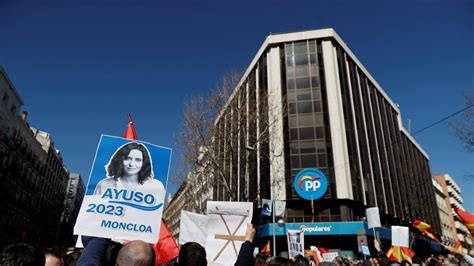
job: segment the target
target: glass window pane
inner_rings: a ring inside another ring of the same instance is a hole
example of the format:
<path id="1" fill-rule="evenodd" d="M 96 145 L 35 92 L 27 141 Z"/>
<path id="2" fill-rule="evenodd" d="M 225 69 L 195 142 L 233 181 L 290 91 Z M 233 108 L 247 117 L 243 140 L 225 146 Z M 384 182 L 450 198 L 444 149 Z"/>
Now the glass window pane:
<path id="1" fill-rule="evenodd" d="M 295 58 L 295 65 L 307 65 L 308 63 L 308 58 L 306 54 L 301 54 L 303 55 L 296 55 Z"/>
<path id="2" fill-rule="evenodd" d="M 304 42 L 294 43 L 294 54 L 307 54 L 307 43 L 306 41 L 302 41 Z"/>
<path id="3" fill-rule="evenodd" d="M 290 55 L 293 54 L 293 44 L 291 43 L 287 43 L 289 44 L 285 44 L 285 53 L 286 55 Z"/>
<path id="4" fill-rule="evenodd" d="M 316 125 L 321 125 L 325 124 L 323 122 L 323 116 L 320 112 L 319 114 L 315 114 L 315 121 Z"/>
<path id="5" fill-rule="evenodd" d="M 286 57 L 286 65 L 289 66 L 294 66 L 294 56 L 290 56 Z"/>
<path id="6" fill-rule="evenodd" d="M 311 79 L 312 87 L 315 88 L 319 88 L 320 86 L 320 82 L 319 77 L 312 77 Z"/>
<path id="7" fill-rule="evenodd" d="M 321 139 L 324 138 L 324 132 L 323 127 L 316 127 L 316 137 L 317 139 Z"/>
<path id="8" fill-rule="evenodd" d="M 301 167 L 303 168 L 316 167 L 316 155 L 302 155 L 301 158 Z"/>
<path id="9" fill-rule="evenodd" d="M 300 168 L 299 156 L 291 156 L 291 164 L 292 168 Z"/>
<path id="10" fill-rule="evenodd" d="M 287 89 L 290 90 L 294 90 L 295 88 L 295 80 L 293 79 L 288 79 L 287 82 Z"/>
<path id="11" fill-rule="evenodd" d="M 311 102 L 299 102 L 298 105 L 298 113 L 312 113 L 312 106 Z"/>
<path id="12" fill-rule="evenodd" d="M 295 114 L 296 112 L 296 104 L 294 103 L 289 103 L 289 114 Z"/>
<path id="13" fill-rule="evenodd" d="M 308 77 L 309 75 L 309 68 L 306 64 L 305 66 L 296 66 L 295 69 L 295 77 Z"/>
<path id="14" fill-rule="evenodd" d="M 298 119 L 297 116 L 289 116 L 289 125 L 291 128 L 298 127 L 297 120 Z"/>
<path id="15" fill-rule="evenodd" d="M 296 81 L 296 85 L 297 89 L 306 89 L 310 87 L 310 79 L 308 78 L 297 78 Z"/>
<path id="16" fill-rule="evenodd" d="M 312 142 L 300 142 L 300 152 L 303 153 L 315 153 L 316 151 L 315 145 L 314 141 L 310 141 Z"/>
<path id="17" fill-rule="evenodd" d="M 313 127 L 314 125 L 314 119 L 312 114 L 300 114 L 298 117 L 299 126 L 302 127 Z"/>
<path id="18" fill-rule="evenodd" d="M 295 74 L 295 72 L 294 67 L 287 67 L 286 71 L 287 79 L 294 78 Z"/>
<path id="19" fill-rule="evenodd" d="M 318 157 L 318 167 L 326 167 L 327 165 L 326 154 L 319 154 Z"/>
<path id="20" fill-rule="evenodd" d="M 311 65 L 310 68 L 310 75 L 313 76 L 318 76 L 319 74 L 319 69 L 317 65 Z"/>
<path id="21" fill-rule="evenodd" d="M 310 63 L 313 65 L 317 65 L 317 58 L 316 54 L 312 54 L 308 57 L 310 58 Z"/>
<path id="22" fill-rule="evenodd" d="M 321 99 L 321 94 L 320 89 L 313 89 L 313 94 L 312 92 L 313 96 L 313 100 L 316 100 Z"/>
<path id="23" fill-rule="evenodd" d="M 321 101 L 314 101 L 313 104 L 314 108 L 314 112 L 322 112 L 322 110 Z"/>
<path id="24" fill-rule="evenodd" d="M 296 92 L 297 96 L 297 100 L 300 101 L 306 101 L 311 100 L 311 91 L 309 90 L 301 90 Z"/>
<path id="25" fill-rule="evenodd" d="M 313 41 L 309 41 L 309 53 L 316 53 L 316 44 L 315 40 L 311 40 Z"/>
<path id="26" fill-rule="evenodd" d="M 299 154 L 299 144 L 297 143 L 291 143 L 290 146 L 291 154 Z"/>
<path id="27" fill-rule="evenodd" d="M 293 140 L 298 140 L 298 129 L 293 128 L 291 129 L 290 130 L 290 139 Z"/>
<path id="28" fill-rule="evenodd" d="M 294 102 L 296 101 L 295 92 L 295 91 L 291 91 L 287 92 L 287 98 L 288 102 Z"/>
<path id="29" fill-rule="evenodd" d="M 300 140 L 307 140 L 314 139 L 314 128 L 312 127 L 308 127 L 306 128 L 300 128 L 299 130 L 300 136 Z"/>

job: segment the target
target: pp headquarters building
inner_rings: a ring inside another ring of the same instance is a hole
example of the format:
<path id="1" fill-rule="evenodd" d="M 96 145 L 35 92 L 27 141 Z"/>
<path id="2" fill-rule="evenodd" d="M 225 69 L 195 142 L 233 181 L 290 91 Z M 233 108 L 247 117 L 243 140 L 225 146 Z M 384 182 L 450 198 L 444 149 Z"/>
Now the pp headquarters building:
<path id="1" fill-rule="evenodd" d="M 357 236 L 365 234 L 371 236 L 371 230 L 367 230 L 364 216 L 366 207 L 379 207 L 382 225 L 389 229 L 391 225 L 407 225 L 415 219 L 420 219 L 432 225 L 439 233 L 440 227 L 429 165 L 429 157 L 403 126 L 400 110 L 332 28 L 269 35 L 249 66 L 215 123 L 215 150 L 220 158 L 220 165 L 235 200 L 261 202 L 262 198 L 286 201 L 285 224 L 276 228 L 277 237 L 282 239 L 277 246 L 278 252 L 286 249 L 286 242 L 283 238 L 285 229 L 304 228 L 306 248 L 311 245 L 357 253 Z M 294 179 L 297 173 L 304 168 L 317 168 L 325 174 L 328 180 L 328 189 L 323 198 L 314 201 L 314 223 L 310 201 L 300 198 L 293 187 Z M 273 230 L 270 222 L 261 219 L 257 235 L 262 244 L 272 239 Z M 212 190 L 214 200 L 229 200 L 229 194 L 224 187 L 221 180 L 217 179 Z M 388 240 L 390 235 L 388 230 L 381 230 L 382 238 Z"/>

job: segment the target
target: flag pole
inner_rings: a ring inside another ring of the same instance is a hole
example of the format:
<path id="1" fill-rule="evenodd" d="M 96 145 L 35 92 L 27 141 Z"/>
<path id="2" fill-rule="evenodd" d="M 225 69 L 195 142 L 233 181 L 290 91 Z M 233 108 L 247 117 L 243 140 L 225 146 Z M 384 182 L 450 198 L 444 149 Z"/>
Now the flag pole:
<path id="1" fill-rule="evenodd" d="M 272 199 L 272 217 L 273 223 L 272 228 L 273 226 L 273 256 L 276 256 L 276 235 L 275 218 L 275 201 L 276 200 Z"/>

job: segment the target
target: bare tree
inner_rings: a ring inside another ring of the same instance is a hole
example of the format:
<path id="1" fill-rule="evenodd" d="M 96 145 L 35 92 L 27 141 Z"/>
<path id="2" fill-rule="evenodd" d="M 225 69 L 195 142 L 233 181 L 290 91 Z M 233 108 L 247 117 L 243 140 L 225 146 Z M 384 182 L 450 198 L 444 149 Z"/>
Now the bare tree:
<path id="1" fill-rule="evenodd" d="M 469 152 L 474 152 L 474 91 L 470 90 L 463 93 L 464 101 L 468 109 L 464 111 L 459 119 L 453 119 L 448 123 L 453 130 L 452 134 L 458 138 Z"/>
<path id="2" fill-rule="evenodd" d="M 241 76 L 240 72 L 234 71 L 224 76 L 217 88 L 210 90 L 207 94 L 194 96 L 185 101 L 183 111 L 183 125 L 178 139 L 182 160 L 180 170 L 182 177 L 186 177 L 189 172 L 197 176 L 203 176 L 209 180 L 210 184 L 220 184 L 223 188 L 225 194 L 229 200 L 238 200 L 238 193 L 244 191 L 241 200 L 256 200 L 249 198 L 248 183 L 239 190 L 232 186 L 231 174 L 235 171 L 232 167 L 243 166 L 236 178 L 249 175 L 250 163 L 250 156 L 258 156 L 267 158 L 270 165 L 271 152 L 276 149 L 269 148 L 269 130 L 276 121 L 271 121 L 268 117 L 270 110 L 267 99 L 266 89 L 235 89 L 239 83 Z M 239 86 L 246 86 L 245 82 Z M 254 80 L 248 82 L 254 84 Z M 242 155 L 245 155 L 242 163 Z M 252 92 L 252 96 L 247 95 Z"/>

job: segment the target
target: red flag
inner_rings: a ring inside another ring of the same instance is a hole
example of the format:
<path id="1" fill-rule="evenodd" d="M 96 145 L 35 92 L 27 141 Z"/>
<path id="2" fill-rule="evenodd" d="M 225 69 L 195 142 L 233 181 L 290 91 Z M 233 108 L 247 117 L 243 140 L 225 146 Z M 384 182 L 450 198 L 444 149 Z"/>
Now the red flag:
<path id="1" fill-rule="evenodd" d="M 474 236 L 474 215 L 468 212 L 462 210 L 458 208 L 455 208 L 455 211 L 457 215 L 458 215 L 464 225 L 467 227 L 471 234 L 472 235 Z"/>
<path id="2" fill-rule="evenodd" d="M 159 265 L 168 262 L 179 255 L 179 248 L 169 230 L 162 219 L 160 229 L 160 234 L 158 243 L 153 245 L 153 248 L 155 251 L 156 256 L 155 265 Z"/>
<path id="3" fill-rule="evenodd" d="M 128 139 L 137 140 L 139 140 L 138 139 L 133 123 L 132 118 L 130 114 L 128 114 L 129 123 L 124 135 L 124 138 Z"/>
<path id="4" fill-rule="evenodd" d="M 179 248 L 169 230 L 163 220 L 161 222 L 159 239 L 157 244 L 153 244 L 153 248 L 156 254 L 155 265 L 159 265 L 163 263 L 167 262 L 171 260 L 179 255 Z M 128 114 L 129 124 L 125 133 L 124 138 L 134 140 L 138 140 L 138 138 L 133 124 L 132 119 L 130 114 Z"/>
<path id="5" fill-rule="evenodd" d="M 394 261 L 401 263 L 402 260 L 405 260 L 411 263 L 412 263 L 412 259 L 415 255 L 415 253 L 410 249 L 405 247 L 393 246 L 387 251 L 386 255 L 389 260 Z"/>

